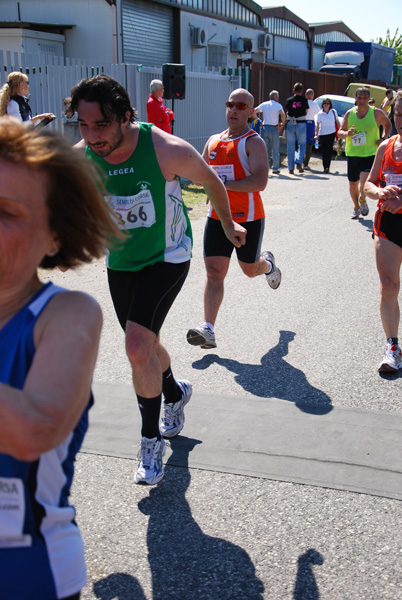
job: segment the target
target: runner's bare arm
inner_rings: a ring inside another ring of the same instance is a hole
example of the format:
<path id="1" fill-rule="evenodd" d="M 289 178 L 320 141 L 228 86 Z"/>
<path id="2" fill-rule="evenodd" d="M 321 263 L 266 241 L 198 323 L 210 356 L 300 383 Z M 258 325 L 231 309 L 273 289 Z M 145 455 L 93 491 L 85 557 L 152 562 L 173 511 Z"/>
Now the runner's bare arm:
<path id="1" fill-rule="evenodd" d="M 382 210 L 386 210 L 393 213 L 401 208 L 401 195 L 402 191 L 400 187 L 395 185 L 388 185 L 384 188 L 379 187 L 379 177 L 381 165 L 388 141 L 386 139 L 379 147 L 371 170 L 364 187 L 364 190 L 367 196 L 372 199 L 383 200 L 381 207 Z"/>
<path id="2" fill-rule="evenodd" d="M 392 125 L 387 115 L 379 108 L 375 108 L 375 112 L 374 112 L 377 124 L 377 125 L 381 125 L 383 126 L 383 130 L 382 137 L 379 141 L 378 143 L 380 143 L 384 140 L 389 138 L 390 132 L 391 134 Z"/>
<path id="3" fill-rule="evenodd" d="M 36 353 L 22 390 L 0 383 L 0 452 L 8 454 L 20 460 L 29 461 L 35 460 L 42 454 L 59 445 L 75 427 L 89 401 L 92 375 L 95 364 L 102 324 L 102 317 L 99 305 L 90 297 L 80 292 L 64 292 L 56 295 L 49 303 L 37 321 L 34 332 L 34 338 Z"/>
<path id="4" fill-rule="evenodd" d="M 259 192 L 264 190 L 267 184 L 268 178 L 268 172 L 269 168 L 267 151 L 265 142 L 258 136 L 252 136 L 247 139 L 246 144 L 246 151 L 248 155 L 251 175 L 239 180 L 225 182 L 225 186 L 227 190 L 241 192 Z"/>
<path id="5" fill-rule="evenodd" d="M 351 110 L 348 110 L 345 115 L 341 126 L 339 130 L 338 131 L 338 137 L 342 139 L 344 139 L 354 134 L 354 129 L 353 125 L 349 130 L 348 125 L 348 118 L 350 114 Z"/>
<path id="6" fill-rule="evenodd" d="M 157 159 L 163 175 L 168 182 L 177 176 L 184 177 L 203 186 L 220 219 L 226 235 L 231 242 L 237 247 L 245 244 L 246 229 L 232 220 L 226 189 L 218 176 L 206 163 L 198 152 L 190 144 L 183 140 L 154 128 L 153 133 L 153 141 Z"/>

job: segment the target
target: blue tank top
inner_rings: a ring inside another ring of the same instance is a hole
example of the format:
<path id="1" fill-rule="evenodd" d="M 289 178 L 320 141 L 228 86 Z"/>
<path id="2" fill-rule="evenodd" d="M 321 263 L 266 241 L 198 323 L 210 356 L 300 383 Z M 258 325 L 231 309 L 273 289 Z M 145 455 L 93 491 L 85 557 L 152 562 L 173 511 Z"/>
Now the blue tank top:
<path id="1" fill-rule="evenodd" d="M 74 431 L 56 448 L 43 454 L 34 462 L 21 461 L 0 452 L 0 600 L 52 600 L 64 598 L 77 593 L 86 583 L 86 572 L 82 538 L 74 520 L 75 511 L 68 501 L 74 470 L 75 457 L 80 448 L 88 426 L 88 411 L 92 401 L 92 396 L 87 407 Z M 22 390 L 35 353 L 33 333 L 36 321 L 47 304 L 54 295 L 65 290 L 48 282 L 34 296 L 0 331 L 0 382 Z"/>

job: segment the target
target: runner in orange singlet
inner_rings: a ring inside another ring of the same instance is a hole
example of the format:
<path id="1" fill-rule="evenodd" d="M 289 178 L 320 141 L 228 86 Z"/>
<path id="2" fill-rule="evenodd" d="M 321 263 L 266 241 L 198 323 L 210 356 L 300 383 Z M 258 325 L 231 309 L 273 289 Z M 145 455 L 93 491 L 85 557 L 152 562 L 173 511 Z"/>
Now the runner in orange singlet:
<path id="1" fill-rule="evenodd" d="M 261 254 L 261 244 L 264 231 L 265 215 L 260 193 L 265 189 L 268 178 L 268 159 L 265 143 L 257 133 L 249 128 L 248 119 L 254 115 L 254 98 L 246 89 L 237 89 L 232 92 L 227 103 L 226 117 L 229 128 L 221 133 L 213 136 L 207 141 L 202 157 L 217 173 L 224 183 L 228 193 L 232 219 L 247 230 L 246 243 L 240 248 L 236 248 L 238 263 L 245 275 L 252 278 L 264 274 L 270 287 L 277 290 L 281 281 L 281 271 L 276 267 L 273 253 L 266 251 Z M 214 326 L 224 293 L 224 280 L 228 271 L 231 256 L 234 247 L 232 243 L 226 243 L 221 224 L 217 214 L 211 206 L 204 233 L 204 257 L 207 273 L 207 279 L 204 295 L 204 323 L 198 327 L 188 330 L 187 341 L 192 345 L 197 345 L 205 349 L 216 348 Z"/>
<path id="2" fill-rule="evenodd" d="M 378 208 L 374 221 L 374 232 L 376 259 L 381 285 L 380 313 L 387 343 L 383 359 L 378 368 L 380 373 L 392 373 L 402 368 L 402 354 L 398 341 L 398 332 L 400 317 L 398 298 L 400 287 L 400 269 L 402 262 L 402 90 L 396 94 L 394 111 L 395 125 L 398 134 L 380 144 L 373 165 L 365 186 L 365 192 L 368 197 L 378 200 Z"/>

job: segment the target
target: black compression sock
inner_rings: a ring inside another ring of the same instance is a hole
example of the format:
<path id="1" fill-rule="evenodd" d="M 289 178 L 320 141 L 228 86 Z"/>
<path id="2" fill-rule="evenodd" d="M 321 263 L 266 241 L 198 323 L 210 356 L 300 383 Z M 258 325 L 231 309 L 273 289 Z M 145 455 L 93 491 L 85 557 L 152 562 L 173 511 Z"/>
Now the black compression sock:
<path id="1" fill-rule="evenodd" d="M 388 342 L 397 346 L 399 345 L 398 343 L 398 339 L 397 337 L 395 338 L 388 338 L 387 341 Z"/>
<path id="2" fill-rule="evenodd" d="M 138 404 L 142 419 L 142 424 L 141 435 L 150 439 L 155 437 L 159 440 L 162 438 L 159 430 L 159 423 L 161 403 L 161 395 L 153 398 L 145 398 L 137 395 Z"/>
<path id="3" fill-rule="evenodd" d="M 162 391 L 164 395 L 166 404 L 172 404 L 179 401 L 182 396 L 182 392 L 176 381 L 174 377 L 170 365 L 167 370 L 163 373 L 162 384 Z"/>

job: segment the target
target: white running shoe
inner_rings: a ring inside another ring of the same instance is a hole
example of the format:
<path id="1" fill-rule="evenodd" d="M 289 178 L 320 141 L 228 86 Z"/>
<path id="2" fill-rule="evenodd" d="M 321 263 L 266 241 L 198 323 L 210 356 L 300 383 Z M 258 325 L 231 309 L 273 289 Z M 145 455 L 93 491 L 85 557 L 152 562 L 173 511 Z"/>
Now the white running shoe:
<path id="1" fill-rule="evenodd" d="M 135 484 L 141 484 L 154 485 L 160 482 L 164 476 L 164 467 L 162 459 L 166 451 L 166 445 L 163 439 L 159 440 L 155 437 L 150 439 L 145 437 L 141 439 L 140 449 L 137 456 L 138 460 L 138 466 L 134 478 Z"/>
<path id="2" fill-rule="evenodd" d="M 273 268 L 270 272 L 265 274 L 268 285 L 274 290 L 278 288 L 281 282 L 281 273 L 280 269 L 276 266 L 274 256 L 270 251 L 264 251 L 261 255 L 266 261 L 272 264 Z"/>
<path id="3" fill-rule="evenodd" d="M 218 347 L 215 340 L 215 334 L 212 330 L 202 325 L 201 326 L 191 329 L 187 333 L 187 339 L 188 343 L 192 345 L 199 346 L 204 349 L 210 349 Z"/>
<path id="4" fill-rule="evenodd" d="M 367 216 L 369 213 L 369 207 L 367 201 L 362 202 L 360 198 L 360 207 L 361 215 L 363 216 Z"/>
<path id="5" fill-rule="evenodd" d="M 182 429 L 183 429 L 185 420 L 184 408 L 191 398 L 192 392 L 192 384 L 185 380 L 177 380 L 178 385 L 182 391 L 182 397 L 178 402 L 171 404 L 167 404 L 164 402 L 162 407 L 163 411 L 163 415 L 160 422 L 160 432 L 164 437 L 171 438 L 179 434 Z"/>
<path id="6" fill-rule="evenodd" d="M 360 207 L 356 208 L 354 208 L 352 214 L 351 219 L 358 219 L 360 215 Z"/>
<path id="7" fill-rule="evenodd" d="M 388 341 L 387 344 L 382 362 L 380 364 L 378 370 L 379 373 L 393 373 L 397 371 L 402 368 L 402 352 L 399 346 L 395 345 Z"/>

